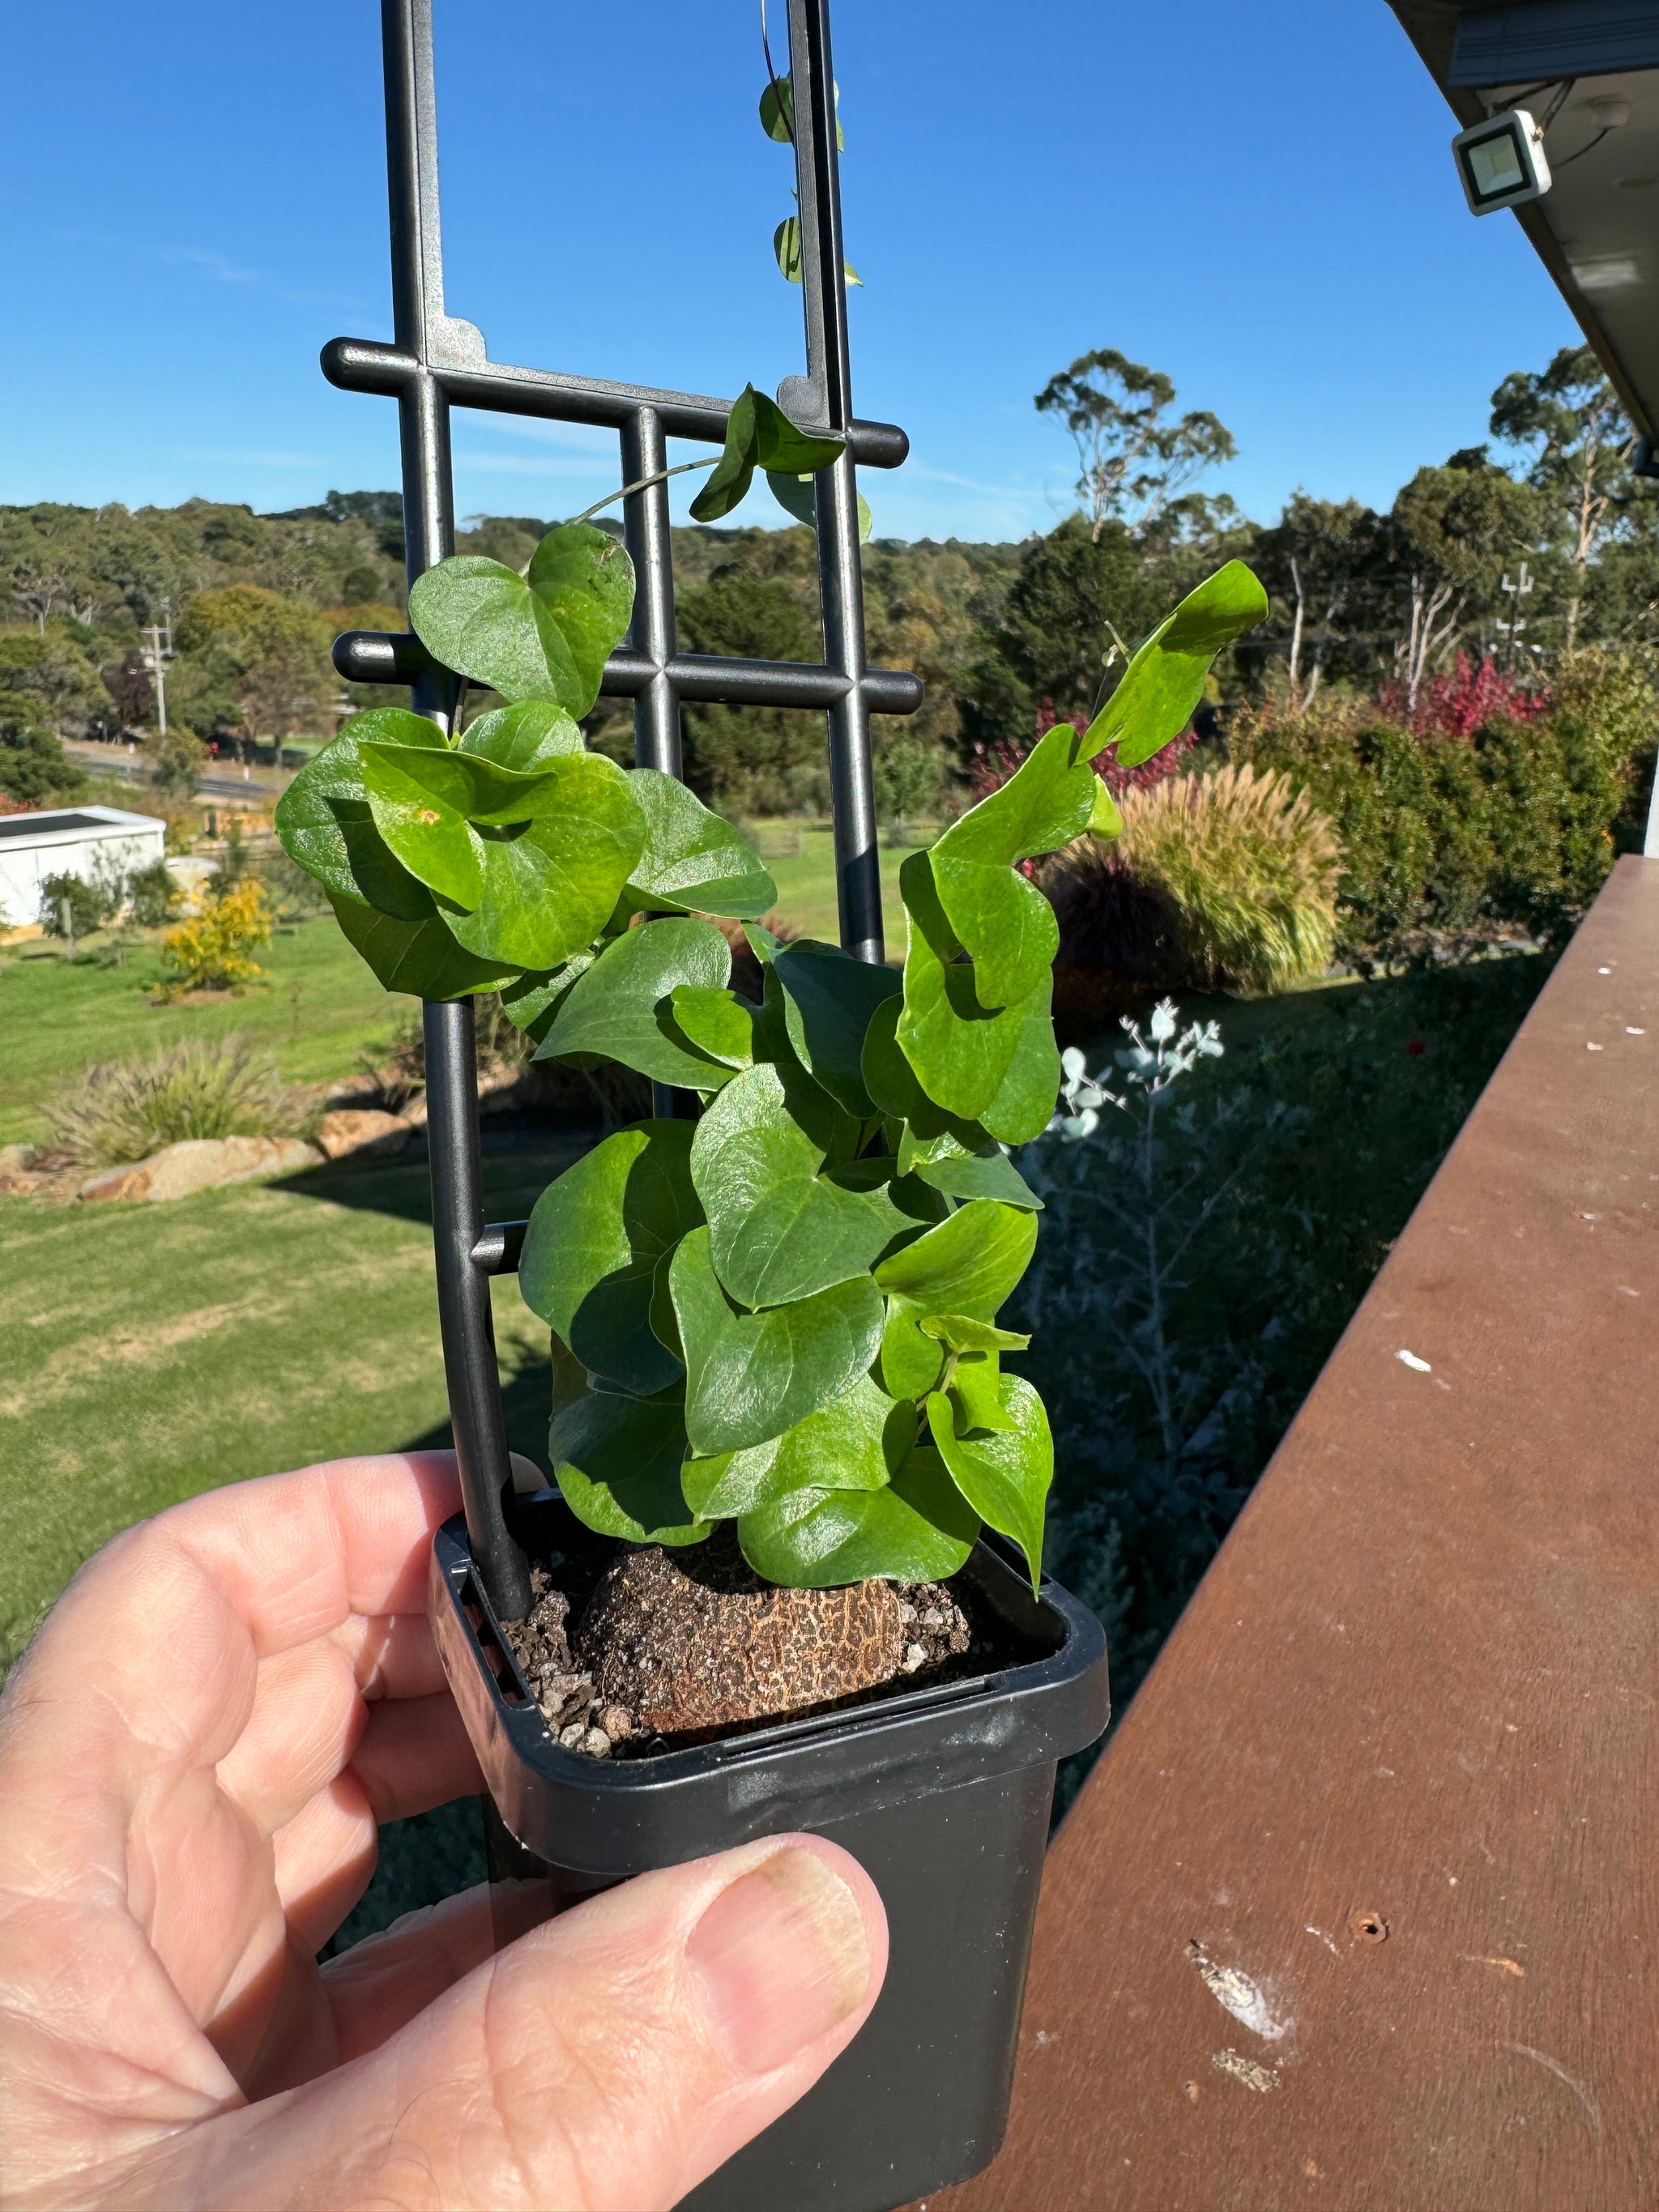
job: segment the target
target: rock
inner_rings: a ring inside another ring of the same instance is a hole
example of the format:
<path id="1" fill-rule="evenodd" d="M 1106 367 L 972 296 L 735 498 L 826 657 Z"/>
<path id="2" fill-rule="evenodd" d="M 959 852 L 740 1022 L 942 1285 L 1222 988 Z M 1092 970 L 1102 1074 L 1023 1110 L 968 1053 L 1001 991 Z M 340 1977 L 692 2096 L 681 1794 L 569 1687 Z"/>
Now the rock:
<path id="1" fill-rule="evenodd" d="M 331 1160 L 350 1157 L 383 1157 L 402 1152 L 414 1133 L 409 1121 L 375 1108 L 340 1108 L 325 1114 L 317 1127 L 317 1143 Z"/>
<path id="2" fill-rule="evenodd" d="M 578 1747 L 591 1757 L 608 1757 L 611 1748 L 611 1739 L 603 1729 L 594 1726 L 588 1729 Z"/>
<path id="3" fill-rule="evenodd" d="M 890 1680 L 904 1666 L 907 1641 L 897 1591 L 885 1580 L 824 1589 L 779 1589 L 754 1577 L 729 1539 L 719 1536 L 692 1550 L 674 1553 L 657 1545 L 629 1549 L 606 1567 L 572 1640 L 577 1660 L 592 1671 L 600 1706 L 621 1705 L 645 1731 L 672 1734 L 796 1712 Z"/>
<path id="4" fill-rule="evenodd" d="M 420 1130 L 427 1127 L 428 1111 L 426 1095 L 423 1091 L 400 1109 L 400 1116 L 412 1129 Z"/>
<path id="5" fill-rule="evenodd" d="M 142 1199 L 148 1194 L 149 1182 L 148 1164 L 140 1163 L 114 1167 L 96 1172 L 78 1186 L 78 1197 L 90 1202 L 108 1200 Z"/>
<path id="6" fill-rule="evenodd" d="M 29 1144 L 12 1143 L 0 1146 L 0 1177 L 26 1173 L 33 1166 L 40 1148 Z"/>
<path id="7" fill-rule="evenodd" d="M 111 1198 L 163 1201 L 185 1197 L 200 1190 L 319 1164 L 322 1156 L 313 1146 L 298 1140 L 239 1136 L 218 1139 L 185 1140 L 168 1146 L 141 1162 L 101 1171 L 80 1184 L 79 1195 L 87 1200 Z"/>
<path id="8" fill-rule="evenodd" d="M 611 1743 L 625 1740 L 635 1733 L 633 1717 L 626 1709 L 615 1705 L 608 1705 L 599 1714 L 599 1724 Z"/>

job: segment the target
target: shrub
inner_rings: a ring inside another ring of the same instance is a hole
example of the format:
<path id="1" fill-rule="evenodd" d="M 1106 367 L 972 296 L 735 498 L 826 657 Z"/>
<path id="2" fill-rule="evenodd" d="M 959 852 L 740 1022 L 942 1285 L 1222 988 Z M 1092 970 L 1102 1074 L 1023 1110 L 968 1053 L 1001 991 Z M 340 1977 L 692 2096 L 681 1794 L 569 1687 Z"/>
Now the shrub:
<path id="1" fill-rule="evenodd" d="M 1468 738 L 1414 735 L 1372 706 L 1333 706 L 1291 720 L 1241 717 L 1227 734 L 1231 757 L 1285 771 L 1335 823 L 1343 853 L 1338 934 L 1340 950 L 1363 961 L 1445 955 L 1521 929 L 1544 941 L 1564 937 L 1595 895 L 1613 860 L 1615 827 L 1631 830 L 1640 768 L 1651 755 L 1655 699 L 1646 673 L 1627 656 L 1606 652 L 1579 654 L 1557 683 L 1548 712 L 1533 720 L 1492 719 Z"/>
<path id="2" fill-rule="evenodd" d="M 179 889 L 162 861 L 159 861 L 132 874 L 126 884 L 132 921 L 143 928 L 165 927 L 180 896 Z"/>
<path id="3" fill-rule="evenodd" d="M 92 1067 L 67 1095 L 44 1106 L 52 1147 L 88 1169 L 114 1165 L 146 1158 L 167 1145 L 191 1139 L 288 1133 L 303 1117 L 301 1109 L 282 1085 L 275 1061 L 239 1035 L 216 1040 L 189 1040 L 163 1049 L 149 1059 L 106 1063 Z"/>
<path id="4" fill-rule="evenodd" d="M 945 761 L 938 746 L 908 733 L 892 739 L 877 756 L 874 765 L 875 796 L 878 819 L 891 825 L 906 824 L 919 816 L 932 816 L 939 808 Z"/>
<path id="5" fill-rule="evenodd" d="M 96 930 L 112 913 L 118 900 L 113 886 L 102 880 L 94 881 L 69 872 L 45 876 L 40 885 L 40 920 L 47 936 L 81 938 Z"/>
<path id="6" fill-rule="evenodd" d="M 1123 831 L 1115 848 L 1086 837 L 1053 863 L 1046 884 L 1061 920 L 1061 958 L 1075 961 L 1086 946 L 1094 963 L 1180 987 L 1269 991 L 1325 969 L 1333 956 L 1340 854 L 1329 822 L 1285 776 L 1244 767 L 1175 777 L 1121 796 Z"/>
<path id="7" fill-rule="evenodd" d="M 84 771 L 66 753 L 60 738 L 48 728 L 0 726 L 0 793 L 27 809 L 65 804 L 82 796 L 89 781 Z"/>
<path id="8" fill-rule="evenodd" d="M 198 777 L 208 756 L 208 746 L 186 726 L 177 724 L 164 735 L 157 734 L 146 738 L 146 751 L 151 762 L 155 787 L 166 799 L 179 804 L 192 799 Z"/>
<path id="9" fill-rule="evenodd" d="M 261 972 L 250 953 L 270 940 L 270 905 L 261 885 L 250 879 L 204 907 L 201 915 L 169 932 L 164 941 L 163 957 L 174 975 L 167 987 L 169 996 L 196 988 L 234 988 L 244 985 Z"/>

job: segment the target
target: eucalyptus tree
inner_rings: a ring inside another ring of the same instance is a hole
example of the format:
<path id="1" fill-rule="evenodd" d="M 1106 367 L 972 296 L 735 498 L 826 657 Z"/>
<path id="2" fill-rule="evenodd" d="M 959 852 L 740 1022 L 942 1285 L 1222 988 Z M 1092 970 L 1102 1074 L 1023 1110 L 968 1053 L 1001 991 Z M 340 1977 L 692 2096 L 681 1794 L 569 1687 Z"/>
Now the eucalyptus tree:
<path id="1" fill-rule="evenodd" d="M 1097 542 L 1108 521 L 1152 524 L 1182 504 L 1201 526 L 1207 503 L 1186 489 L 1203 472 L 1237 456 L 1233 435 L 1212 412 L 1195 410 L 1175 417 L 1176 386 L 1166 374 L 1133 362 L 1115 347 L 1085 352 L 1054 376 L 1034 400 L 1038 411 L 1058 416 L 1073 439 L 1080 466 L 1077 483 Z"/>

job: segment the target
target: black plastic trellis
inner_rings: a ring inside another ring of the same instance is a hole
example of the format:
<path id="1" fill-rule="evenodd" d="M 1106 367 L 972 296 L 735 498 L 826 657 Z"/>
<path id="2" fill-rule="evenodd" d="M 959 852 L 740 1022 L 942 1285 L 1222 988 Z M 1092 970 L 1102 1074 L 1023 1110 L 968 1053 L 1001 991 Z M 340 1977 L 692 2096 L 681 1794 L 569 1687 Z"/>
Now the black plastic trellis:
<path id="1" fill-rule="evenodd" d="M 638 580 L 629 641 L 607 661 L 601 695 L 634 699 L 635 762 L 679 776 L 681 701 L 826 709 L 842 945 L 862 960 L 881 962 L 884 945 L 869 728 L 871 713 L 913 714 L 923 692 L 915 675 L 866 667 L 854 466 L 896 467 L 909 448 L 901 428 L 853 418 L 828 0 L 787 0 L 787 21 L 803 276 L 807 374 L 785 380 L 778 401 L 800 426 L 843 436 L 843 453 L 815 479 L 823 662 L 815 665 L 682 654 L 678 650 L 666 484 L 654 483 L 624 501 L 624 538 Z M 410 584 L 454 550 L 449 412 L 453 405 L 616 428 L 624 483 L 663 470 L 669 436 L 721 444 L 731 403 L 696 395 L 491 363 L 479 329 L 446 313 L 440 224 L 431 0 L 382 0 L 394 343 L 334 339 L 322 353 L 323 373 L 341 388 L 396 397 L 399 408 L 407 577 Z M 507 1527 L 501 1500 L 511 1474 L 490 1310 L 489 1277 L 516 1270 L 525 1224 L 485 1224 L 482 1208 L 473 1006 L 465 1000 L 423 1003 L 423 1026 L 440 1321 L 453 1426 L 472 1556 L 498 1618 L 520 1618 L 531 1603 L 526 1560 Z M 413 635 L 351 632 L 335 641 L 334 665 L 346 680 L 411 684 L 417 708 L 448 724 L 453 686 Z"/>

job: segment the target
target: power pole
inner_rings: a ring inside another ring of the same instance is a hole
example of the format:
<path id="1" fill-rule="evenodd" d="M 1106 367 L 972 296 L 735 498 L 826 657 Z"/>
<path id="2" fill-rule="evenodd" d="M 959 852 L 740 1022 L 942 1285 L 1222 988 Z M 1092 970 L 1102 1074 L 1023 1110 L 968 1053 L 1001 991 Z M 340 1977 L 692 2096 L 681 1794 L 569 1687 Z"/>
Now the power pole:
<path id="1" fill-rule="evenodd" d="M 165 685 L 167 663 L 174 658 L 169 599 L 161 601 L 161 622 L 146 628 L 142 634 L 146 641 L 140 654 L 144 666 L 152 678 L 155 688 L 159 734 L 164 737 L 167 732 Z"/>
<path id="2" fill-rule="evenodd" d="M 1508 623 L 1499 622 L 1495 625 L 1507 638 L 1507 672 L 1513 674 L 1518 651 L 1522 649 L 1521 634 L 1527 627 L 1522 611 L 1524 600 L 1532 592 L 1534 583 L 1527 562 L 1523 560 L 1519 564 L 1517 578 L 1512 581 L 1506 571 L 1503 577 L 1500 588 L 1511 598 L 1511 618 Z"/>

